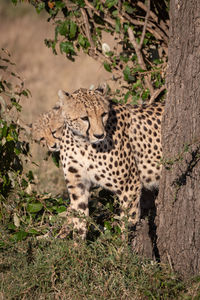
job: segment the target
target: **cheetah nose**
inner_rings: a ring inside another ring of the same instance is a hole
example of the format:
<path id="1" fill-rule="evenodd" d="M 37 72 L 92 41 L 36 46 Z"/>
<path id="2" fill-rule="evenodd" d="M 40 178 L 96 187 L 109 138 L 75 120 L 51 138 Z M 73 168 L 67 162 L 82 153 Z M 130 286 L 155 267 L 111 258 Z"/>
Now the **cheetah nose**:
<path id="1" fill-rule="evenodd" d="M 94 137 L 98 139 L 103 139 L 104 138 L 104 134 L 99 134 L 101 135 L 97 134 L 93 134 Z"/>

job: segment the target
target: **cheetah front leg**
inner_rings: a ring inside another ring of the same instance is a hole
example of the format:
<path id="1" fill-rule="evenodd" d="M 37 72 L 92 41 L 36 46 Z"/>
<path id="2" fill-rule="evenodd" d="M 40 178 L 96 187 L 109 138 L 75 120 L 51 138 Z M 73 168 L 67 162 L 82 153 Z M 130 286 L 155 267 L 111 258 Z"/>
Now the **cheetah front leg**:
<path id="1" fill-rule="evenodd" d="M 141 213 L 140 208 L 140 204 L 142 185 L 139 176 L 134 175 L 134 177 L 129 180 L 127 180 L 126 185 L 122 187 L 120 195 L 118 192 L 118 195 L 120 203 L 120 218 L 122 222 L 122 231 L 124 231 L 126 222 L 127 219 L 128 223 L 128 228 L 132 228 L 137 224 L 140 219 Z"/>
<path id="2" fill-rule="evenodd" d="M 88 203 L 89 195 L 90 183 L 85 180 L 81 180 L 81 176 L 79 174 L 79 176 L 72 174 L 68 173 L 66 177 L 67 186 L 70 198 L 70 206 L 67 212 L 67 221 L 63 226 L 58 235 L 58 237 L 63 239 L 64 238 L 69 235 L 72 225 L 73 227 L 73 237 L 76 238 L 76 237 L 84 239 L 86 238 L 87 230 L 87 222 L 86 218 L 89 216 L 89 212 Z"/>

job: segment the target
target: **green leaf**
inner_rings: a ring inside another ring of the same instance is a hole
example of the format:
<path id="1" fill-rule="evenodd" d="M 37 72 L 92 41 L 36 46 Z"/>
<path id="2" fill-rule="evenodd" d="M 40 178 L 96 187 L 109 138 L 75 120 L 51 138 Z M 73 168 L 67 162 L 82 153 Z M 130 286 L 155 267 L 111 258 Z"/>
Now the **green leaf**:
<path id="1" fill-rule="evenodd" d="M 161 59 L 154 59 L 153 62 L 154 64 L 158 65 L 163 62 L 161 60 Z"/>
<path id="2" fill-rule="evenodd" d="M 120 60 L 126 63 L 130 60 L 129 59 L 127 56 L 120 55 Z"/>
<path id="3" fill-rule="evenodd" d="M 130 67 L 126 66 L 123 72 L 124 76 L 124 78 L 127 82 L 130 75 Z"/>
<path id="4" fill-rule="evenodd" d="M 113 17 L 117 17 L 118 15 L 118 10 L 114 10 L 112 13 Z"/>
<path id="5" fill-rule="evenodd" d="M 70 39 L 72 39 L 76 36 L 77 30 L 77 26 L 72 20 L 70 23 L 70 28 L 69 35 Z"/>
<path id="6" fill-rule="evenodd" d="M 2 136 L 5 137 L 6 137 L 8 132 L 8 128 L 6 124 L 4 124 L 4 127 L 2 129 Z"/>
<path id="7" fill-rule="evenodd" d="M 11 237 L 11 239 L 15 240 L 16 242 L 21 241 L 27 237 L 28 233 L 24 231 L 20 231 L 16 233 L 14 233 Z"/>
<path id="8" fill-rule="evenodd" d="M 126 66 L 126 67 L 123 72 L 124 74 L 124 79 L 129 82 L 131 82 L 135 81 L 135 77 L 131 75 L 131 70 L 129 66 Z"/>
<path id="9" fill-rule="evenodd" d="M 15 141 L 18 141 L 18 135 L 15 129 L 16 128 L 12 128 L 10 131 L 10 135 L 12 136 Z"/>
<path id="10" fill-rule="evenodd" d="M 28 98 L 29 96 L 28 90 L 24 90 L 20 93 L 23 95 Z"/>
<path id="11" fill-rule="evenodd" d="M 132 89 L 134 90 L 138 88 L 138 87 L 142 87 L 142 84 L 140 79 L 139 78 L 136 82 L 136 83 L 133 84 Z"/>
<path id="12" fill-rule="evenodd" d="M 8 229 L 11 230 L 16 230 L 16 226 L 12 223 L 9 223 L 7 226 Z"/>
<path id="13" fill-rule="evenodd" d="M 43 2 L 41 2 L 37 5 L 36 10 L 38 14 L 45 8 L 45 3 Z"/>
<path id="14" fill-rule="evenodd" d="M 56 41 L 54 40 L 49 40 L 45 39 L 44 41 L 46 46 L 49 48 L 52 48 L 54 54 L 57 55 L 57 52 L 55 48 L 56 46 Z"/>
<path id="15" fill-rule="evenodd" d="M 22 177 L 21 184 L 23 188 L 27 188 L 28 186 L 28 182 L 23 178 Z"/>
<path id="16" fill-rule="evenodd" d="M 36 203 L 29 203 L 27 206 L 27 211 L 31 213 L 36 213 L 40 211 L 43 207 L 42 203 L 38 202 L 34 202 Z"/>
<path id="17" fill-rule="evenodd" d="M 26 175 L 29 181 L 30 181 L 34 180 L 34 176 L 32 171 L 30 169 L 29 171 Z"/>
<path id="18" fill-rule="evenodd" d="M 113 51 L 108 51 L 110 52 L 105 52 L 105 55 L 109 57 L 111 57 L 115 54 L 114 53 Z M 115 56 L 115 58 L 116 58 L 116 57 Z"/>
<path id="19" fill-rule="evenodd" d="M 55 5 L 57 9 L 61 9 L 65 7 L 65 3 L 61 0 L 62 1 L 56 0 L 55 3 Z"/>
<path id="20" fill-rule="evenodd" d="M 133 7 L 127 2 L 124 2 L 123 5 L 124 8 L 127 13 L 132 14 L 134 11 Z"/>
<path id="21" fill-rule="evenodd" d="M 147 100 L 150 94 L 149 89 L 146 89 L 142 94 L 142 100 Z"/>
<path id="22" fill-rule="evenodd" d="M 67 21 L 62 22 L 60 25 L 58 25 L 55 30 L 55 31 L 59 33 L 60 35 L 65 36 L 66 36 L 69 30 L 69 22 Z"/>
<path id="23" fill-rule="evenodd" d="M 120 33 L 121 28 L 120 19 L 118 18 L 116 18 L 115 23 L 116 21 L 115 26 L 115 31 L 118 33 Z"/>
<path id="24" fill-rule="evenodd" d="M 106 0 L 105 5 L 105 6 L 109 8 L 109 9 L 118 3 L 118 0 Z"/>
<path id="25" fill-rule="evenodd" d="M 28 230 L 28 233 L 31 234 L 37 235 L 41 233 L 33 228 L 32 228 Z"/>
<path id="26" fill-rule="evenodd" d="M 111 72 L 111 65 L 109 63 L 105 62 L 104 63 L 104 67 L 106 71 Z"/>
<path id="27" fill-rule="evenodd" d="M 85 1 L 83 0 L 76 0 L 76 1 L 80 8 L 81 6 L 81 8 L 85 7 Z"/>
<path id="28" fill-rule="evenodd" d="M 130 95 L 130 91 L 126 93 L 124 97 L 125 103 L 127 103 L 127 101 Z"/>
<path id="29" fill-rule="evenodd" d="M 66 206 L 61 206 L 57 208 L 56 211 L 57 213 L 61 213 L 65 211 L 66 211 Z"/>
<path id="30" fill-rule="evenodd" d="M 62 54 L 63 52 L 70 55 L 75 55 L 76 53 L 74 49 L 73 44 L 73 43 L 68 41 L 66 42 L 61 42 L 60 45 L 60 50 Z"/>
<path id="31" fill-rule="evenodd" d="M 15 106 L 18 111 L 21 111 L 21 107 L 22 109 L 21 105 L 17 102 L 15 98 L 12 98 L 10 99 L 13 105 L 14 106 Z"/>
<path id="32" fill-rule="evenodd" d="M 9 133 L 6 138 L 6 139 L 9 143 L 9 141 L 14 141 L 14 137 Z"/>
<path id="33" fill-rule="evenodd" d="M 15 148 L 14 151 L 16 155 L 18 155 L 22 152 L 17 148 Z"/>
<path id="34" fill-rule="evenodd" d="M 81 34 L 79 34 L 78 38 L 78 42 L 83 49 L 88 49 L 86 48 L 90 47 L 90 43 L 89 43 L 88 39 Z"/>
<path id="35" fill-rule="evenodd" d="M 110 231 L 112 228 L 111 224 L 109 223 L 111 222 L 105 221 L 104 223 L 104 227 L 107 228 L 105 229 Z"/>

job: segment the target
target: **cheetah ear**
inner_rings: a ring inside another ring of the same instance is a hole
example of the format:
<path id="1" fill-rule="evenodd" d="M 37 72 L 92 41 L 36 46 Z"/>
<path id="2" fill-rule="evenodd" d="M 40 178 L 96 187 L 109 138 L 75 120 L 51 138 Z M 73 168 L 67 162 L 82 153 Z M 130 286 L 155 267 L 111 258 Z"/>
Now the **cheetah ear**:
<path id="1" fill-rule="evenodd" d="M 61 103 L 63 103 L 63 101 L 69 98 L 70 94 L 62 90 L 59 90 L 58 92 L 58 96 Z"/>

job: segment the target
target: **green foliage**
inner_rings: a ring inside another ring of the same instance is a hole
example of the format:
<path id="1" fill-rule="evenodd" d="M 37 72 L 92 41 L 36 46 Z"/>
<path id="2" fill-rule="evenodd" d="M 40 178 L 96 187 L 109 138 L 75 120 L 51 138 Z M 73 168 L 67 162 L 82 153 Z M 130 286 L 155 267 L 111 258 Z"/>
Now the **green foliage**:
<path id="1" fill-rule="evenodd" d="M 117 101 L 130 103 L 147 102 L 154 94 L 156 90 L 161 88 L 165 82 L 165 70 L 167 59 L 168 25 L 168 1 L 163 0 L 157 4 L 156 2 L 150 6 L 151 14 L 149 14 L 146 25 L 144 21 L 146 17 L 147 11 L 146 1 L 137 2 L 109 0 L 103 1 L 94 0 L 96 1 L 73 0 L 69 1 L 59 0 L 54 1 L 38 0 L 31 0 L 31 4 L 34 5 L 38 13 L 44 10 L 48 13 L 48 21 L 51 21 L 55 27 L 55 35 L 54 39 L 45 39 L 45 44 L 52 49 L 55 55 L 59 51 L 69 59 L 74 61 L 78 55 L 80 50 L 82 50 L 95 59 L 103 63 L 105 70 L 111 73 L 117 87 L 115 91 L 110 91 L 111 96 Z M 112 50 L 104 51 L 103 46 L 105 33 L 110 44 L 106 46 Z M 131 28 L 136 44 L 131 40 L 129 33 Z M 158 96 L 163 96 L 163 88 Z M 157 20 L 162 20 L 162 25 L 157 22 Z M 127 89 L 129 92 L 129 96 L 127 100 Z M 120 89 L 120 93 L 116 92 Z"/>
<path id="2" fill-rule="evenodd" d="M 66 210 L 66 205 L 62 198 L 54 198 L 49 195 L 39 195 L 32 190 L 34 183 L 34 175 L 32 171 L 24 171 L 24 163 L 29 157 L 29 143 L 27 138 L 24 134 L 24 129 L 19 125 L 19 121 L 22 108 L 20 104 L 21 98 L 30 96 L 30 91 L 24 88 L 24 83 L 15 70 L 15 64 L 11 62 L 10 54 L 6 50 L 2 49 L 0 53 L 0 69 L 4 71 L 0 81 L 0 106 L 1 110 L 0 121 L 0 223 L 7 232 L 7 238 L 12 241 L 16 242 L 24 239 L 30 235 L 36 235 L 44 233 L 55 221 L 53 217 Z M 54 155 L 54 160 L 58 165 L 58 158 Z M 1 244 L 5 243 L 2 240 Z"/>
<path id="3" fill-rule="evenodd" d="M 11 191 L 15 187 L 15 182 L 14 178 L 17 174 L 21 174 L 23 167 L 21 156 L 27 156 L 29 151 L 29 145 L 26 141 L 20 140 L 19 136 L 21 129 L 19 125 L 17 124 L 18 114 L 21 110 L 20 99 L 23 97 L 27 97 L 31 93 L 24 88 L 24 84 L 17 73 L 13 71 L 14 65 L 11 61 L 9 53 L 6 50 L 2 49 L 0 56 L 0 67 L 3 71 L 4 76 L 1 77 L 0 82 L 0 103 L 1 107 L 0 124 L 0 197 L 6 197 Z M 6 79 L 8 75 L 16 82 L 16 86 Z M 14 115 L 15 121 L 13 118 Z"/>

